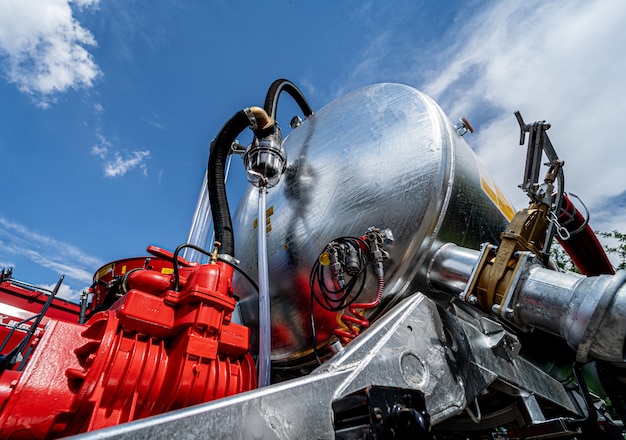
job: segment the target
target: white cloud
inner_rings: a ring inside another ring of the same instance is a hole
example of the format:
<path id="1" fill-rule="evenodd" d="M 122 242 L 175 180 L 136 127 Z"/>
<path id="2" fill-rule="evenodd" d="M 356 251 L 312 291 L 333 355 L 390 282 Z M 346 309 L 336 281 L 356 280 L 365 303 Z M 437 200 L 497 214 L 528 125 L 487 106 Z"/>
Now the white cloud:
<path id="1" fill-rule="evenodd" d="M 565 160 L 566 190 L 579 194 L 592 212 L 592 224 L 611 224 L 625 231 L 624 216 L 618 221 L 615 210 L 611 214 L 603 209 L 604 202 L 626 192 L 623 165 L 619 160 L 622 137 L 623 116 L 626 112 L 626 59 L 620 55 L 626 45 L 626 3 L 618 0 L 600 0 L 592 2 L 578 1 L 564 2 L 493 2 L 493 6 L 474 16 L 467 17 L 465 25 L 450 35 L 446 50 L 436 61 L 430 80 L 424 88 L 427 93 L 436 98 L 451 118 L 476 115 L 483 120 L 474 137 L 469 137 L 467 141 L 477 149 L 482 161 L 519 207 L 527 204 L 527 199 L 517 187 L 522 178 L 525 149 L 519 145 L 519 127 L 512 112 L 519 109 L 527 122 L 545 119 L 553 125 L 548 133 L 561 159 Z"/>
<path id="2" fill-rule="evenodd" d="M 464 115 L 475 125 L 476 133 L 465 138 L 518 209 L 527 206 L 528 198 L 517 186 L 521 183 L 526 151 L 519 143 L 519 127 L 514 115 L 514 110 L 520 110 L 526 122 L 545 120 L 553 124 L 548 134 L 560 158 L 565 161 L 565 189 L 580 196 L 591 212 L 591 228 L 607 231 L 613 230 L 626 231 L 626 181 L 621 151 L 623 143 L 622 129 L 626 112 L 626 57 L 621 56 L 626 43 L 626 2 L 619 0 L 573 1 L 561 2 L 556 0 L 494 1 L 459 7 L 457 15 L 443 36 L 424 40 L 418 35 L 408 36 L 393 29 L 403 29 L 401 16 L 390 17 L 386 29 L 369 34 L 369 41 L 353 61 L 349 83 L 363 85 L 383 80 L 401 82 L 414 86 L 435 98 L 453 122 Z M 341 88 L 337 96 L 346 92 Z"/>
<path id="3" fill-rule="evenodd" d="M 150 151 L 132 151 L 134 152 L 126 153 L 125 158 L 118 152 L 115 153 L 115 159 L 106 163 L 104 172 L 106 177 L 117 177 L 125 175 L 128 172 L 135 168 L 140 168 L 145 176 L 147 173 L 147 167 L 144 161 L 150 157 Z"/>
<path id="4" fill-rule="evenodd" d="M 97 6 L 99 0 L 32 0 L 26 1 L 0 0 L 0 56 L 6 60 L 5 74 L 9 82 L 15 83 L 21 91 L 33 96 L 41 107 L 47 107 L 54 99 L 54 93 L 86 87 L 92 87 L 94 80 L 100 75 L 100 71 L 87 47 L 97 45 L 93 35 L 73 17 L 72 4 L 79 8 Z"/>
<path id="5" fill-rule="evenodd" d="M 80 291 L 73 290 L 69 285 L 73 281 L 85 286 L 91 285 L 93 272 L 104 264 L 100 259 L 86 254 L 74 246 L 34 232 L 19 224 L 0 216 L 0 261 L 25 259 L 43 268 L 49 269 L 58 274 L 66 276 L 64 283 L 68 287 L 63 287 L 60 296 L 69 299 L 76 300 Z M 15 267 L 15 263 L 6 266 Z M 46 287 L 52 289 L 54 285 Z"/>
<path id="6" fill-rule="evenodd" d="M 51 259 L 47 252 L 45 255 L 40 251 L 32 249 L 24 249 L 20 252 L 32 261 L 40 265 L 57 273 L 66 275 L 67 277 L 84 282 L 87 282 L 91 280 L 93 275 L 93 270 L 101 266 L 100 264 L 89 268 L 89 270 L 79 267 L 70 262 L 60 261 L 57 259 Z M 73 262 L 74 260 L 68 256 Z M 42 250 L 46 251 L 47 249 Z"/>
<path id="7" fill-rule="evenodd" d="M 96 134 L 99 143 L 91 147 L 91 152 L 92 154 L 101 158 L 101 159 L 105 159 L 107 155 L 109 149 L 112 145 L 105 137 L 100 134 Z"/>
<path id="8" fill-rule="evenodd" d="M 91 153 L 103 159 L 105 158 L 108 152 L 108 148 L 106 146 L 98 145 L 94 145 L 91 150 Z"/>
<path id="9" fill-rule="evenodd" d="M 60 287 L 57 293 L 56 297 L 62 298 L 70 301 L 79 302 L 80 300 L 80 295 L 83 290 L 89 287 L 90 284 L 81 289 L 74 289 L 68 284 L 64 282 Z M 52 284 L 45 284 L 38 287 L 52 291 L 56 287 L 56 283 Z"/>
<path id="10" fill-rule="evenodd" d="M 0 271 L 3 269 L 7 270 L 15 266 L 15 263 L 10 260 L 0 260 Z"/>
<path id="11" fill-rule="evenodd" d="M 114 149 L 113 144 L 100 134 L 97 134 L 99 144 L 92 146 L 91 151 L 92 154 L 104 160 L 104 175 L 107 177 L 120 177 L 136 168 L 141 169 L 143 176 L 147 175 L 147 167 L 146 162 L 150 157 L 150 150 L 126 152 L 122 153 Z"/>

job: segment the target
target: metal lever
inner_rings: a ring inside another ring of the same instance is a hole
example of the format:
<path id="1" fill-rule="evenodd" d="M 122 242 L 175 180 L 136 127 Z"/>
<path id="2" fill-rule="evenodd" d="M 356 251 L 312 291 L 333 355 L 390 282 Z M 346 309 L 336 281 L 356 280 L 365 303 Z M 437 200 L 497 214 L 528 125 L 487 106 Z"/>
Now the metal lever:
<path id="1" fill-rule="evenodd" d="M 520 127 L 520 145 L 524 145 L 526 140 L 526 133 L 529 134 L 528 146 L 523 181 L 520 188 L 527 193 L 532 202 L 546 204 L 549 212 L 559 212 L 562 203 L 564 190 L 564 176 L 562 168 L 564 164 L 559 158 L 546 132 L 552 125 L 543 120 L 529 124 L 525 123 L 520 112 L 516 110 L 515 115 Z M 559 225 L 551 221 L 548 226 L 542 252 L 548 255 L 551 245 L 555 230 Z M 544 151 L 548 159 L 549 170 L 543 184 L 539 184 L 539 177 Z M 555 194 L 553 183 L 556 179 L 558 187 Z"/>

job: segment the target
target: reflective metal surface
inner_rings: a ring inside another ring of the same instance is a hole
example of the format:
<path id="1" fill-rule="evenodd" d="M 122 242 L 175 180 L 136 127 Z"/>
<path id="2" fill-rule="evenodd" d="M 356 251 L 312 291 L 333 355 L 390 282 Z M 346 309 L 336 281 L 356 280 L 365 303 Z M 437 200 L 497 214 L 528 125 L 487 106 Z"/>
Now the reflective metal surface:
<path id="1" fill-rule="evenodd" d="M 621 363 L 625 361 L 626 325 L 626 271 L 619 271 L 614 275 L 602 275 L 594 277 L 582 277 L 569 273 L 565 274 L 545 269 L 537 264 L 529 268 L 529 274 L 521 286 L 516 306 L 516 319 L 525 324 L 546 330 L 564 338 L 572 348 L 577 351 L 577 361 L 586 362 L 593 358 Z"/>
<path id="2" fill-rule="evenodd" d="M 525 329 L 537 328 L 562 337 L 572 349 L 577 350 L 577 361 L 588 362 L 591 358 L 620 363 L 626 361 L 626 276 L 626 271 L 620 270 L 614 275 L 603 275 L 588 277 L 571 272 L 560 272 L 545 268 L 531 258 L 525 260 L 519 277 L 512 285 L 510 303 L 512 313 L 508 320 Z M 478 252 L 447 243 L 434 252 L 426 276 L 433 290 L 455 296 L 464 289 L 479 258 Z"/>
<path id="3" fill-rule="evenodd" d="M 474 314 L 459 308 L 452 313 L 440 308 L 424 295 L 417 293 L 402 302 L 322 366 L 307 376 L 189 408 L 81 435 L 85 439 L 147 439 L 152 440 L 177 438 L 194 439 L 217 438 L 242 439 L 334 439 L 331 402 L 371 384 L 421 390 L 424 394 L 428 413 L 434 426 L 471 409 L 480 414 L 477 398 L 488 394 L 487 388 L 505 389 L 513 395 L 536 396 L 572 414 L 580 412 L 563 385 L 511 351 L 506 344 L 499 343 L 514 337 L 495 322 L 482 316 L 503 334 L 496 340 L 485 331 L 485 325 L 478 325 Z M 483 410 L 483 417 L 488 424 L 488 414 Z"/>
<path id="4" fill-rule="evenodd" d="M 507 221 L 495 202 L 498 197 L 501 209 L 508 205 L 490 179 L 480 168 L 471 150 L 442 111 L 432 99 L 406 85 L 380 84 L 358 90 L 324 107 L 294 130 L 284 141 L 289 166 L 281 182 L 267 193 L 268 245 L 271 292 L 273 348 L 273 361 L 288 361 L 311 352 L 312 346 L 309 313 L 310 290 L 308 284 L 309 272 L 319 253 L 329 241 L 345 235 L 359 236 L 370 226 L 392 229 L 396 242 L 389 248 L 390 258 L 385 264 L 386 284 L 382 307 L 386 307 L 425 284 L 418 275 L 427 258 L 427 252 L 435 242 L 452 242 L 468 248 L 477 248 L 484 241 L 496 242 Z M 258 192 L 251 186 L 242 198 L 234 217 L 236 256 L 244 270 L 257 280 L 256 229 Z M 258 297 L 246 281 L 240 277 L 235 281 L 235 292 L 240 297 L 243 322 L 254 330 L 258 327 Z M 328 340 L 337 323 L 335 315 L 315 312 L 319 343 Z M 374 276 L 368 279 L 363 300 L 370 301 L 376 292 Z"/>

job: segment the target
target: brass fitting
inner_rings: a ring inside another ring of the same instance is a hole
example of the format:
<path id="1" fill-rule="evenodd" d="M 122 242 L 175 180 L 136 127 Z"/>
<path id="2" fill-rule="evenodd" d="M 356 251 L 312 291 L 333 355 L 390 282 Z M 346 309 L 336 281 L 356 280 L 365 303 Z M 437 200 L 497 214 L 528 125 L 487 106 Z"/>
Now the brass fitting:
<path id="1" fill-rule="evenodd" d="M 266 113 L 265 109 L 255 106 L 246 109 L 248 114 L 249 120 L 251 114 L 254 119 L 254 123 L 251 122 L 251 126 L 254 131 L 267 129 L 271 127 L 275 124 L 275 120 L 270 116 Z"/>
<path id="2" fill-rule="evenodd" d="M 488 313 L 493 312 L 503 316 L 513 311 L 504 310 L 507 298 L 512 294 L 520 269 L 523 265 L 520 256 L 534 255 L 545 264 L 547 257 L 541 252 L 546 236 L 546 232 L 549 224 L 547 215 L 549 206 L 543 203 L 532 202 L 528 208 L 519 211 L 513 218 L 506 231 L 501 234 L 501 242 L 499 247 L 491 244 L 484 246 L 479 261 L 465 291 L 461 295 L 461 299 L 477 306 Z"/>

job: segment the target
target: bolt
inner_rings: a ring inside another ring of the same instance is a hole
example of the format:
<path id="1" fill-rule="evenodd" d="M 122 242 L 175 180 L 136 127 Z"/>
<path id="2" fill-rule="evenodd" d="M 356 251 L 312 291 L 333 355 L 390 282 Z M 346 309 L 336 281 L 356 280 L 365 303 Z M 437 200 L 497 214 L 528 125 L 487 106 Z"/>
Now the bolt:
<path id="1" fill-rule="evenodd" d="M 382 410 L 380 408 L 376 407 L 375 406 L 372 410 L 372 414 L 375 421 L 379 423 L 382 422 L 383 418 Z"/>
<path id="2" fill-rule="evenodd" d="M 301 116 L 295 115 L 291 120 L 289 126 L 290 124 L 290 128 L 294 129 L 298 127 L 302 124 L 302 119 L 299 117 Z"/>

